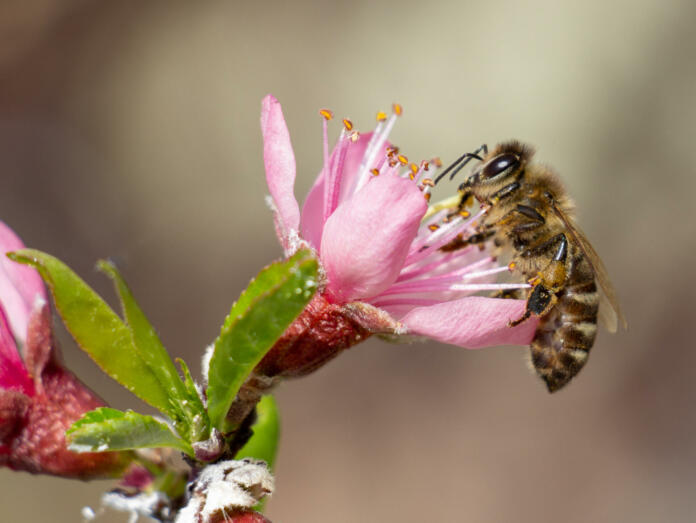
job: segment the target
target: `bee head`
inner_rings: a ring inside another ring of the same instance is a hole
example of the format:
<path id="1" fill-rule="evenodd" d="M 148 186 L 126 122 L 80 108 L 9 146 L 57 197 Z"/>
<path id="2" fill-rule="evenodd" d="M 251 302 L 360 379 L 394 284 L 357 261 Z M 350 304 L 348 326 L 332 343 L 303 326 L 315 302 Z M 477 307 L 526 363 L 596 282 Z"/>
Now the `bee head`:
<path id="1" fill-rule="evenodd" d="M 514 141 L 500 144 L 493 149 L 483 160 L 481 165 L 477 167 L 468 179 L 460 185 L 459 190 L 473 195 L 481 202 L 507 185 L 523 177 L 526 165 L 533 154 L 533 150 L 528 146 Z"/>

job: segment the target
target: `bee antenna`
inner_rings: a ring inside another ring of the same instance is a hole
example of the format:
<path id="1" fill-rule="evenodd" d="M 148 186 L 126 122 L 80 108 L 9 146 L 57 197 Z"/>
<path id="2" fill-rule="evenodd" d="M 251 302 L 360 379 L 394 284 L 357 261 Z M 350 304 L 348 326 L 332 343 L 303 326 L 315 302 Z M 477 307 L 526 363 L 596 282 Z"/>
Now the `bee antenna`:
<path id="1" fill-rule="evenodd" d="M 451 172 L 450 176 L 450 180 L 452 180 L 456 174 L 468 164 L 473 158 L 483 162 L 483 158 L 477 153 L 483 152 L 484 156 L 488 151 L 487 144 L 482 144 L 477 150 L 472 153 L 466 152 L 451 164 L 442 172 L 438 175 L 434 182 L 436 184 L 444 177 Z"/>

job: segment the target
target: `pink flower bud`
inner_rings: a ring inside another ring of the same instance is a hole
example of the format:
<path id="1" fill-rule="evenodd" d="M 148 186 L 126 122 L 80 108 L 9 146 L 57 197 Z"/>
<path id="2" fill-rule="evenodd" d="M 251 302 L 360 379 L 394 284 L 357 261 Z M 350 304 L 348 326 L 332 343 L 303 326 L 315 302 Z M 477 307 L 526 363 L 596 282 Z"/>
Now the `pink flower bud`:
<path id="1" fill-rule="evenodd" d="M 0 464 L 12 469 L 81 479 L 118 476 L 128 464 L 130 459 L 128 453 L 74 453 L 66 448 L 65 431 L 86 412 L 104 405 L 103 401 L 62 366 L 53 334 L 51 314 L 45 289 L 37 272 L 7 260 L 4 253 L 24 247 L 20 239 L 4 224 L 0 222 L 0 325 Z M 18 342 L 22 348 L 22 356 L 18 349 Z"/>

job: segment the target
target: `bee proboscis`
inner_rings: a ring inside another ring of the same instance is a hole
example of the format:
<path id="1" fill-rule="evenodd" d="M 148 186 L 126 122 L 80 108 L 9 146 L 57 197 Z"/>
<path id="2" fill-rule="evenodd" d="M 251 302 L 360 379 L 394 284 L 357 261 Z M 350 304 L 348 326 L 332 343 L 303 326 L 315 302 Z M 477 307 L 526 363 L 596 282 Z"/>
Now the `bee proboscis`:
<path id="1" fill-rule="evenodd" d="M 509 252 L 514 268 L 526 277 L 531 285 L 527 295 L 524 315 L 509 323 L 514 326 L 534 315 L 541 318 L 530 347 L 532 365 L 552 393 L 569 382 L 585 364 L 595 339 L 598 319 L 610 332 L 616 332 L 619 324 L 626 328 L 626 321 L 621 312 L 615 292 L 603 263 L 588 240 L 572 219 L 573 204 L 555 174 L 547 167 L 530 162 L 534 152 L 531 147 L 515 140 L 498 145 L 489 152 L 484 144 L 477 152 L 465 154 L 440 175 L 439 179 L 449 172 L 453 176 L 472 158 L 482 162 L 459 187 L 461 196 L 457 211 L 463 210 L 475 198 L 487 211 L 473 236 L 458 237 L 442 249 L 453 250 L 472 244 L 493 241 L 499 253 Z"/>

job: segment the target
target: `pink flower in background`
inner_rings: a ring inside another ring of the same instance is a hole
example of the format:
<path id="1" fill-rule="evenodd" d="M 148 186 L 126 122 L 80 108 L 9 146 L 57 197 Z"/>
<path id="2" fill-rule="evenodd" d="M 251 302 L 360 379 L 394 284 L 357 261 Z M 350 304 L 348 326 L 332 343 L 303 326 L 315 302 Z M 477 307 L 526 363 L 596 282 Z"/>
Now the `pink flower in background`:
<path id="1" fill-rule="evenodd" d="M 433 167 L 424 162 L 412 164 L 386 141 L 402 108 L 396 105 L 390 118 L 380 112 L 376 129 L 371 133 L 359 135 L 347 119 L 334 150 L 329 153 L 326 122 L 333 116 L 324 110 L 324 166 L 309 193 L 301 211 L 294 195 L 296 168 L 290 137 L 279 102 L 269 94 L 262 102 L 261 126 L 264 140 L 264 160 L 277 234 L 287 257 L 304 245 L 311 247 L 317 254 L 325 277 L 313 302 L 284 337 L 273 350 L 309 352 L 309 345 L 331 345 L 334 341 L 325 324 L 341 319 L 333 328 L 340 333 L 339 351 L 372 333 L 423 336 L 468 348 L 476 348 L 504 344 L 528 345 L 538 324 L 533 318 L 514 328 L 508 327 L 508 322 L 521 316 L 525 306 L 524 300 L 498 299 L 472 295 L 480 291 L 519 287 L 525 285 L 495 283 L 496 274 L 506 271 L 508 267 L 499 267 L 489 254 L 473 246 L 449 253 L 439 249 L 459 235 L 470 233 L 479 214 L 469 217 L 464 213 L 452 219 L 445 216 L 452 210 L 429 211 L 428 203 Z M 267 357 L 266 375 L 283 374 L 282 365 L 271 365 L 272 357 Z M 316 366 L 306 358 L 302 362 L 310 370 Z M 358 339 L 351 339 L 351 328 Z"/>
<path id="2" fill-rule="evenodd" d="M 0 222 L 0 464 L 18 470 L 84 479 L 120 475 L 128 461 L 125 453 L 75 453 L 67 450 L 65 442 L 65 430 L 87 411 L 105 404 L 61 364 L 53 336 L 51 315 L 45 287 L 37 271 L 9 260 L 4 253 L 25 247 L 20 240 L 4 223 Z"/>

